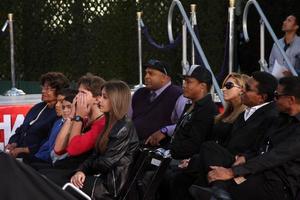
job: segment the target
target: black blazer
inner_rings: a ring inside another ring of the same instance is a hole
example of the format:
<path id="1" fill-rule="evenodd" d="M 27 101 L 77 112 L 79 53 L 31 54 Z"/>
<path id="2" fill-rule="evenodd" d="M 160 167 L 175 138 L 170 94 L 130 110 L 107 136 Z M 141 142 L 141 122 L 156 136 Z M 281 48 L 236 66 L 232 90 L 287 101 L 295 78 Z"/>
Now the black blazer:
<path id="1" fill-rule="evenodd" d="M 269 147 L 267 152 L 261 154 L 261 148 L 259 148 L 257 152 L 257 156 L 247 161 L 245 164 L 233 167 L 234 174 L 237 176 L 244 176 L 250 174 L 263 173 L 267 180 L 278 180 L 282 182 L 289 188 L 291 192 L 295 198 L 297 191 L 300 187 L 299 185 L 300 181 L 300 113 L 295 117 L 290 117 L 286 118 L 282 116 L 276 121 L 265 136 L 265 140 L 260 144 L 263 149 L 266 141 L 268 141 Z M 287 121 L 283 124 L 282 121 Z"/>
<path id="2" fill-rule="evenodd" d="M 256 149 L 257 145 L 262 140 L 264 135 L 273 122 L 278 116 L 278 112 L 276 106 L 274 102 L 272 102 L 260 108 L 253 113 L 248 120 L 244 121 L 244 112 L 242 112 L 234 123 L 230 135 L 225 143 L 224 147 L 230 151 L 234 155 L 247 153 L 248 151 L 252 151 L 252 147 Z"/>

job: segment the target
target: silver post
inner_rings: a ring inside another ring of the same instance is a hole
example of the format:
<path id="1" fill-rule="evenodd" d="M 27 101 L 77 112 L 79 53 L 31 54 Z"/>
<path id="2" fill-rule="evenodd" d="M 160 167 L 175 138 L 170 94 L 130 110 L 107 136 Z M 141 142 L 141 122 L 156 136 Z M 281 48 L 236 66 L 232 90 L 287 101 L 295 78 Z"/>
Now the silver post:
<path id="1" fill-rule="evenodd" d="M 15 74 L 15 68 L 14 51 L 14 42 L 13 25 L 13 15 L 14 14 L 10 13 L 8 15 L 8 21 L 10 37 L 10 52 L 11 70 L 11 76 L 12 86 L 11 90 L 8 91 L 4 94 L 7 96 L 14 96 L 25 95 L 25 94 L 22 90 L 18 90 L 16 87 Z"/>
<path id="2" fill-rule="evenodd" d="M 197 25 L 196 12 L 196 4 L 192 4 L 190 5 L 191 11 L 191 23 L 193 30 L 195 30 L 194 26 Z M 191 39 L 191 61 L 192 65 L 195 65 L 195 49 L 193 39 Z"/>
<path id="3" fill-rule="evenodd" d="M 235 9 L 235 0 L 229 0 L 229 4 L 230 4 L 228 9 L 228 13 L 229 31 L 229 73 L 231 73 L 233 72 L 234 58 L 234 31 L 235 19 L 234 15 Z"/>
<path id="4" fill-rule="evenodd" d="M 15 78 L 15 70 L 14 53 L 14 42 L 13 25 L 13 14 L 11 13 L 9 14 L 8 15 L 9 28 L 10 38 L 10 53 L 11 69 L 11 74 L 12 88 L 15 88 L 16 87 Z"/>
<path id="5" fill-rule="evenodd" d="M 136 90 L 144 86 L 142 80 L 143 82 L 142 71 L 142 40 L 141 31 L 142 25 L 142 21 L 141 16 L 142 18 L 142 12 L 137 12 L 137 18 L 138 34 L 138 55 L 139 59 L 138 57 L 139 65 L 139 84 L 137 85 L 135 85 L 134 90 Z"/>
<path id="6" fill-rule="evenodd" d="M 259 63 L 260 65 L 260 70 L 263 71 L 269 72 L 268 71 L 267 65 L 268 67 L 268 65 L 265 59 L 265 26 L 263 21 L 261 18 L 260 23 L 260 59 Z"/>
<path id="7" fill-rule="evenodd" d="M 187 29 L 186 24 L 183 20 L 182 31 L 182 70 L 183 74 L 187 73 L 188 69 L 187 52 Z"/>

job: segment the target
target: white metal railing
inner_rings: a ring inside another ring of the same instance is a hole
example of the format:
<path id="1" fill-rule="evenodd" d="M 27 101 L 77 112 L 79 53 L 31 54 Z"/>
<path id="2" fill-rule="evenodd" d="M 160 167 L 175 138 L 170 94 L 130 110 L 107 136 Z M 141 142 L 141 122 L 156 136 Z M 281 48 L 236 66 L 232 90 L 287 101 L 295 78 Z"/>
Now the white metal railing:
<path id="1" fill-rule="evenodd" d="M 88 200 L 91 200 L 91 198 L 85 193 L 78 188 L 73 184 L 69 182 L 70 183 L 66 183 L 62 188 L 63 190 L 67 190 L 65 189 L 69 187 L 71 188 L 83 197 Z"/>
<path id="2" fill-rule="evenodd" d="M 169 10 L 168 21 L 168 33 L 169 39 L 171 43 L 175 41 L 174 40 L 172 28 L 172 24 L 173 14 L 175 6 L 177 6 L 178 7 L 181 14 L 189 32 L 193 40 L 195 47 L 203 61 L 204 66 L 210 71 L 212 75 L 213 83 L 215 89 L 223 105 L 225 105 L 225 100 L 224 102 L 223 94 L 212 71 L 207 59 L 205 55 L 197 37 L 193 29 L 190 21 L 184 9 L 184 8 L 179 0 L 173 0 Z"/>

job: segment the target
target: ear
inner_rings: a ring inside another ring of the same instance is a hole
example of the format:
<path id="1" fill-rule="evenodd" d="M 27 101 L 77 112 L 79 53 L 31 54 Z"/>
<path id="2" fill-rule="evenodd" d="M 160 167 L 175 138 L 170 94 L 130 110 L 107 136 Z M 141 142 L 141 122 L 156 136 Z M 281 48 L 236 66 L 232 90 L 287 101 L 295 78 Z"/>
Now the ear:
<path id="1" fill-rule="evenodd" d="M 297 104 L 297 98 L 296 100 L 295 96 L 289 96 L 290 102 L 292 104 Z"/>
<path id="2" fill-rule="evenodd" d="M 202 90 L 206 90 L 208 93 L 208 87 L 206 83 L 202 82 L 200 84 Z"/>
<path id="3" fill-rule="evenodd" d="M 96 97 L 95 98 L 95 104 L 99 104 L 100 102 L 100 95 Z"/>
<path id="4" fill-rule="evenodd" d="M 163 77 L 163 81 L 169 81 L 170 77 L 168 75 L 164 74 L 162 75 Z"/>
<path id="5" fill-rule="evenodd" d="M 268 95 L 266 94 L 262 94 L 260 95 L 261 97 L 262 102 L 266 102 L 267 98 L 268 100 Z"/>

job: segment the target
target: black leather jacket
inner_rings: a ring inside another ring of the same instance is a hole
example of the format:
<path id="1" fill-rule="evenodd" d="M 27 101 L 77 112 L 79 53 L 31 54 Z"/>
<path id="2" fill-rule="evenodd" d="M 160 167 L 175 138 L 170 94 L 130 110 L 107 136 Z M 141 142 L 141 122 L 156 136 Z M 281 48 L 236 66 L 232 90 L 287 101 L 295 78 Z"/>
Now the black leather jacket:
<path id="1" fill-rule="evenodd" d="M 214 103 L 210 94 L 208 94 L 203 98 L 195 103 L 193 110 L 188 113 L 186 112 L 182 115 L 176 126 L 170 147 L 172 158 L 177 159 L 184 159 L 191 158 L 195 154 L 199 153 L 200 145 L 208 138 L 211 133 L 214 121 L 214 118 L 217 113 L 217 109 Z M 192 105 L 188 103 L 185 108 L 185 112 Z"/>
<path id="2" fill-rule="evenodd" d="M 87 159 L 79 168 L 78 171 L 83 171 L 87 176 L 90 175 L 101 174 L 101 175 L 95 186 L 93 196 L 97 199 L 112 199 L 118 196 L 127 179 L 128 174 L 129 170 L 129 166 L 133 160 L 133 155 L 137 148 L 139 143 L 136 131 L 134 125 L 128 118 L 124 118 L 118 121 L 113 127 L 110 134 L 106 152 L 103 154 L 98 153 L 95 151 L 92 156 Z"/>

